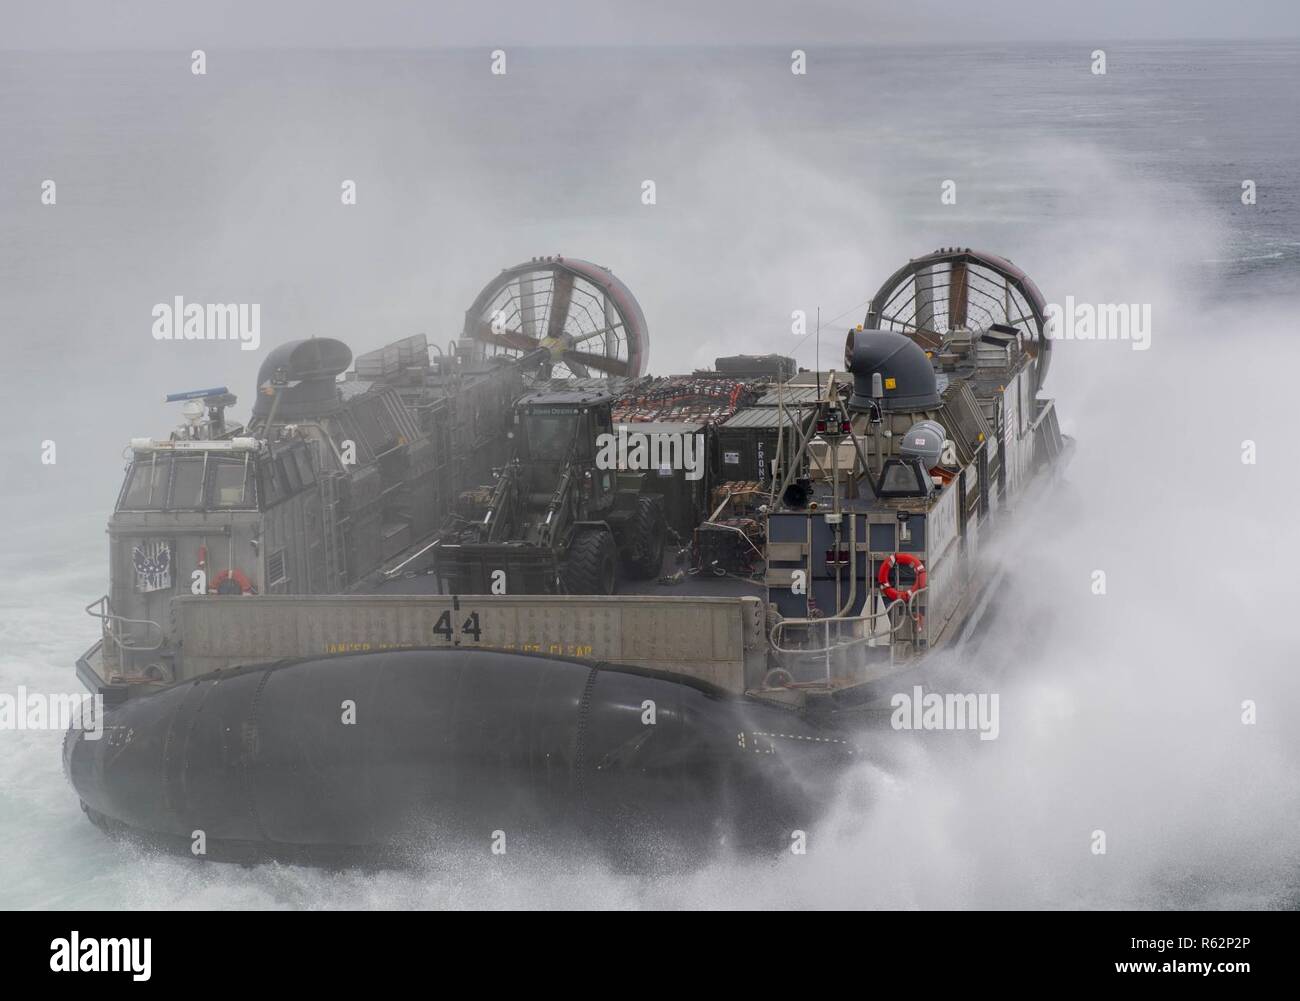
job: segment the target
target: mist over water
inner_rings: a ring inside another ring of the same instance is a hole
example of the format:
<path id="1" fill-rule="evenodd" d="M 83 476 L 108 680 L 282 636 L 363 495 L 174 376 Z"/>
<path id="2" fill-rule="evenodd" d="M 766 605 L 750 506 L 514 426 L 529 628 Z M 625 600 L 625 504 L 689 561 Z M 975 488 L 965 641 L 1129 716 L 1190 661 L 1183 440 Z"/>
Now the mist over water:
<path id="1" fill-rule="evenodd" d="M 125 440 L 172 427 L 164 392 L 227 383 L 247 408 L 260 355 L 224 343 L 155 343 L 148 334 L 152 304 L 171 300 L 262 302 L 264 348 L 306 334 L 341 337 L 358 353 L 418 331 L 441 343 L 458 334 L 464 308 L 499 269 L 536 254 L 564 253 L 609 265 L 636 293 L 650 322 L 653 372 L 685 371 L 726 353 L 782 351 L 811 366 L 816 344 L 790 335 L 790 310 L 823 311 L 822 360 L 829 365 L 878 284 L 905 259 L 946 244 L 991 249 L 1024 266 L 1050 301 L 1151 303 L 1151 349 L 1120 342 L 1056 342 L 1047 390 L 1079 448 L 1062 487 L 1023 506 L 991 551 L 1009 571 L 996 634 L 963 664 L 971 690 L 1001 694 L 1001 735 L 881 733 L 879 757 L 853 773 L 829 818 L 810 818 L 808 855 L 739 859 L 657 873 L 619 874 L 572 845 L 551 859 L 434 852 L 417 872 L 333 873 L 289 866 L 229 867 L 152 856 L 109 842 L 83 818 L 59 767 L 60 733 L 0 733 L 0 905 L 15 907 L 1293 907 L 1300 903 L 1297 644 L 1293 627 L 1297 478 L 1284 402 L 1297 361 L 1293 305 L 1300 265 L 1297 140 L 1279 116 L 1300 97 L 1300 53 L 1294 45 L 1113 47 L 1107 78 L 1089 76 L 1086 53 L 1061 48 L 812 52 L 808 77 L 791 77 L 787 51 L 512 51 L 506 78 L 490 77 L 485 55 L 209 53 L 209 76 L 195 79 L 179 55 L 0 55 L 0 316 L 7 355 L 3 441 L 0 690 L 76 691 L 71 666 L 98 629 L 81 608 L 106 589 L 105 524 L 119 485 Z M 358 206 L 339 206 L 341 179 L 358 181 Z M 43 178 L 59 181 L 58 206 L 38 204 Z M 58 441 L 58 465 L 40 466 L 39 442 Z M 1258 206 L 1239 203 L 1243 178 L 1259 183 Z M 641 180 L 656 180 L 658 205 L 640 205 Z M 939 184 L 956 179 L 958 204 L 941 206 Z M 1107 855 L 1091 854 L 1092 831 L 1106 831 Z M 1258 723 L 1241 724 L 1245 699 L 1257 703 Z M 1107 594 L 1092 594 L 1093 571 L 1106 571 Z M 1258 463 L 1241 462 L 1245 439 L 1257 444 Z"/>

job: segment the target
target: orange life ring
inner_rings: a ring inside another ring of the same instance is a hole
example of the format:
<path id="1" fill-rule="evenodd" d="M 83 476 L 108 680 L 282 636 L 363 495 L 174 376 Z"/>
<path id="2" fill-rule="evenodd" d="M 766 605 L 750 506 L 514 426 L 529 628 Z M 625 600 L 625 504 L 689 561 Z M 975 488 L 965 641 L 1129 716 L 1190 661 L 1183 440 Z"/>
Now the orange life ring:
<path id="1" fill-rule="evenodd" d="M 891 555 L 881 565 L 877 579 L 885 598 L 891 602 L 899 599 L 907 601 L 917 592 L 926 587 L 927 571 L 922 561 L 915 554 L 903 552 Z M 913 568 L 915 575 L 915 582 L 913 586 L 902 591 L 892 586 L 891 579 L 892 570 L 896 564 L 906 565 Z"/>
<path id="2" fill-rule="evenodd" d="M 246 575 L 238 569 L 231 570 L 227 569 L 220 572 L 214 579 L 210 587 L 210 593 L 219 594 L 221 585 L 232 578 L 239 586 L 241 594 L 247 595 L 256 593 L 255 589 Z"/>

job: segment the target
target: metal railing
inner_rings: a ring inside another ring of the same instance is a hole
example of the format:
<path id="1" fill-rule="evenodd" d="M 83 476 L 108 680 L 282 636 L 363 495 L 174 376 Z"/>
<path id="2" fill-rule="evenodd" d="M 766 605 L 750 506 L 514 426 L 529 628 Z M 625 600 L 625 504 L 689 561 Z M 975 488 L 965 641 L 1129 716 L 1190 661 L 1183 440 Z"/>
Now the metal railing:
<path id="1" fill-rule="evenodd" d="M 160 649 L 165 643 L 165 634 L 161 625 L 153 620 L 143 619 L 130 619 L 112 612 L 109 597 L 105 595 L 87 605 L 84 609 L 88 614 L 101 620 L 103 640 L 106 648 L 111 645 L 118 650 L 148 652 Z M 135 642 L 129 635 L 131 626 L 145 626 L 145 642 Z M 158 639 L 155 643 L 147 643 L 150 628 L 157 631 Z"/>
<path id="2" fill-rule="evenodd" d="M 787 618 L 775 623 L 769 633 L 769 641 L 772 649 L 778 653 L 795 655 L 822 654 L 828 655 L 836 651 L 886 638 L 892 642 L 894 636 L 904 623 L 917 620 L 916 601 L 928 588 L 916 589 L 906 600 L 901 597 L 888 604 L 883 610 L 866 615 L 852 616 L 835 616 L 819 618 Z M 779 645 L 777 636 L 784 628 L 795 626 L 822 626 L 826 636 L 824 647 L 785 648 Z M 854 637 L 835 644 L 830 643 L 830 628 L 832 624 L 857 624 L 872 623 L 867 636 Z M 889 618 L 890 626 L 883 636 L 877 633 L 874 623 L 879 618 Z M 894 621 L 892 614 L 900 606 L 905 606 L 907 614 Z"/>

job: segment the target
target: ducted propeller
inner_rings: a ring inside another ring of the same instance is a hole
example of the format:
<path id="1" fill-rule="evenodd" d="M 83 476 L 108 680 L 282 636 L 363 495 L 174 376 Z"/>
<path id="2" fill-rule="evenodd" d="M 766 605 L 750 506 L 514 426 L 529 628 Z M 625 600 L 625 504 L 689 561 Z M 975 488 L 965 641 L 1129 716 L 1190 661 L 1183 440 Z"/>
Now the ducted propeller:
<path id="1" fill-rule="evenodd" d="M 577 258 L 539 258 L 506 270 L 480 292 L 467 314 L 464 339 L 479 358 L 504 355 L 518 360 L 541 377 L 638 377 L 644 373 L 648 342 L 644 316 L 629 289 L 608 270 Z"/>

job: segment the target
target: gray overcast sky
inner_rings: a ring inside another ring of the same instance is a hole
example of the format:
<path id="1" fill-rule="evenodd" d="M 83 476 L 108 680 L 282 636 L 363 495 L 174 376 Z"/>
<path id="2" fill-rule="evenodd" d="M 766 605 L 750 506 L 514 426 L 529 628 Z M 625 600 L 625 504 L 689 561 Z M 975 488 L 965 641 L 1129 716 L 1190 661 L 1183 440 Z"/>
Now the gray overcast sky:
<path id="1" fill-rule="evenodd" d="M 503 45 L 914 43 L 1029 40 L 1104 41 L 1179 39 L 1276 39 L 1300 37 L 1300 4 L 1295 0 L 900 0 L 473 0 L 59 0 L 0 0 L 0 49 L 224 47 L 413 47 Z"/>

